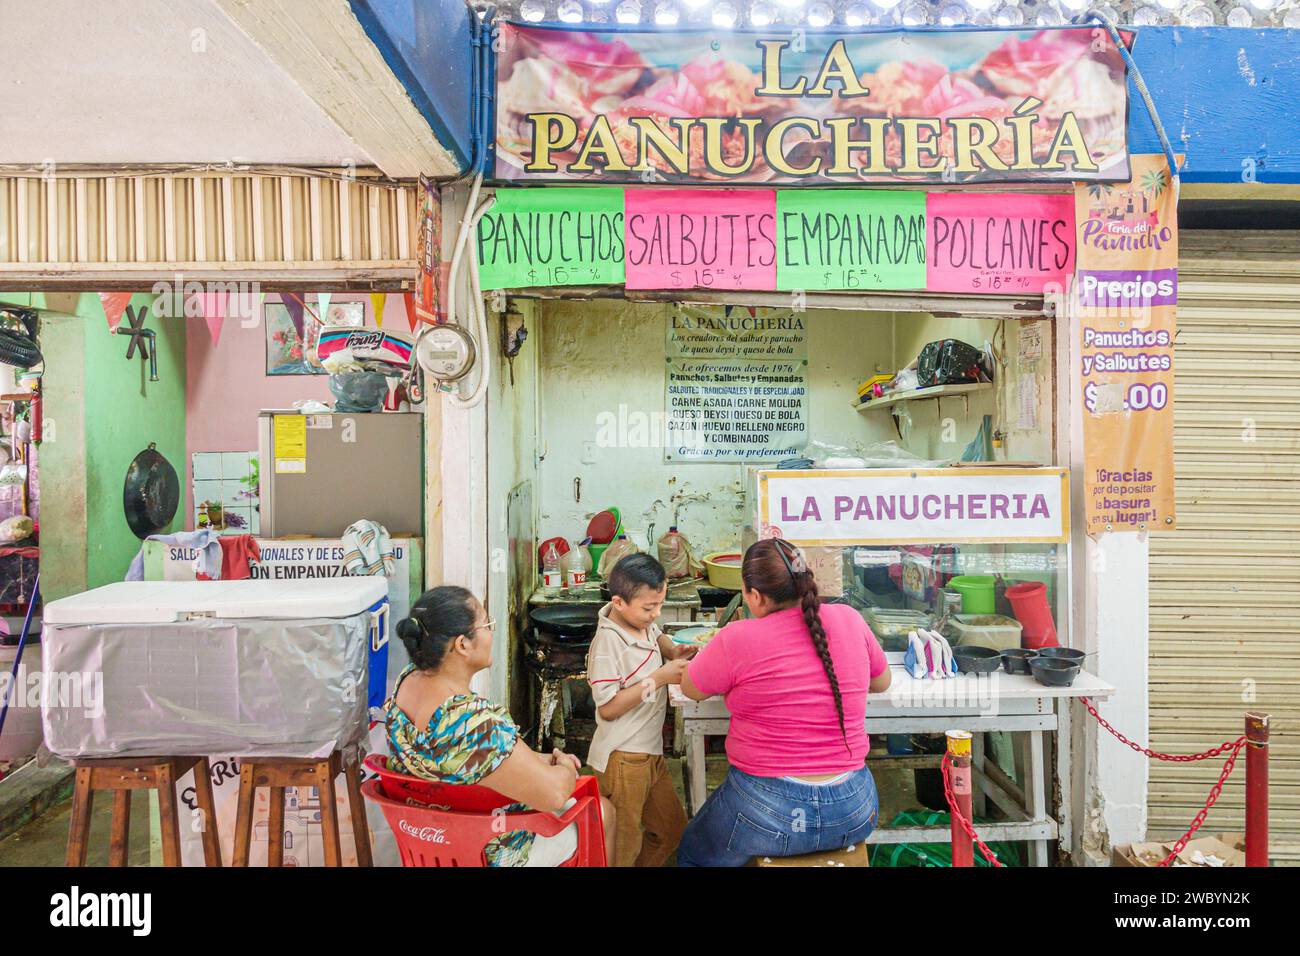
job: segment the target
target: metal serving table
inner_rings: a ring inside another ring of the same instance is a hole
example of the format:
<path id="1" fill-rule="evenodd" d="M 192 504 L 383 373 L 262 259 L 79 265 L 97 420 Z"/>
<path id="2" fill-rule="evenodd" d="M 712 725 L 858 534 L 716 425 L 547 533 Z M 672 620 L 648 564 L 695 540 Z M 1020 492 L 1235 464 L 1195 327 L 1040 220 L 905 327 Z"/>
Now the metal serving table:
<path id="1" fill-rule="evenodd" d="M 966 675 L 940 680 L 914 680 L 897 664 L 891 664 L 893 678 L 889 691 L 868 696 L 865 725 L 869 734 L 943 733 L 951 729 L 965 730 L 977 735 L 973 758 L 975 793 L 991 801 L 1009 817 L 1006 822 L 982 823 L 976 828 L 984 841 L 1030 841 L 1034 866 L 1047 866 L 1050 845 L 1063 839 L 1061 823 L 1052 815 L 1047 795 L 1046 734 L 1055 734 L 1068 719 L 1068 699 L 1086 696 L 1096 700 L 1111 696 L 1115 689 L 1091 673 L 1080 672 L 1071 687 L 1050 687 L 1039 683 L 1031 676 L 1006 674 Z M 730 716 L 721 696 L 698 702 L 686 698 L 677 685 L 671 685 L 670 700 L 682 720 L 685 743 L 685 779 L 689 814 L 693 814 L 706 800 L 705 738 L 727 735 Z M 1027 782 L 1023 790 L 983 753 L 980 734 L 989 730 L 1017 733 Z M 879 844 L 948 842 L 951 831 L 946 827 L 878 827 L 865 842 Z M 897 758 L 917 766 L 914 758 Z"/>

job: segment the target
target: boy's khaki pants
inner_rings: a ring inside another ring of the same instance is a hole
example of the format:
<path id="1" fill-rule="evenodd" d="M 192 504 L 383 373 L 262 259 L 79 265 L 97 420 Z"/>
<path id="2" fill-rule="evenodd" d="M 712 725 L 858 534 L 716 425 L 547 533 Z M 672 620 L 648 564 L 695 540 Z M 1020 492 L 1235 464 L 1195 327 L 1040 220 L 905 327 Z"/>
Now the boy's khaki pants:
<path id="1" fill-rule="evenodd" d="M 616 817 L 615 854 L 610 864 L 619 867 L 661 867 L 676 849 L 687 822 L 684 810 L 675 792 L 665 759 L 662 755 L 616 752 L 611 753 L 604 773 L 597 772 L 600 793 L 614 804 Z"/>

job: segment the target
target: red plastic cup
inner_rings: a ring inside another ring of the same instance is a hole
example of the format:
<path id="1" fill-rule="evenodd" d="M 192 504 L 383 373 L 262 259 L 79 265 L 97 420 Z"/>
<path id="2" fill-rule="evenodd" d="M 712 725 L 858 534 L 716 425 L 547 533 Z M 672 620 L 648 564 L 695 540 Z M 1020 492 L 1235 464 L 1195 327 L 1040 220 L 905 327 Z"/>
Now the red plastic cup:
<path id="1" fill-rule="evenodd" d="M 1012 607 L 1014 616 L 1022 625 L 1022 647 L 1029 649 L 1058 646 L 1057 634 L 1052 616 L 1048 605 L 1046 584 L 1039 582 L 1026 582 L 1007 587 L 1005 594 Z"/>

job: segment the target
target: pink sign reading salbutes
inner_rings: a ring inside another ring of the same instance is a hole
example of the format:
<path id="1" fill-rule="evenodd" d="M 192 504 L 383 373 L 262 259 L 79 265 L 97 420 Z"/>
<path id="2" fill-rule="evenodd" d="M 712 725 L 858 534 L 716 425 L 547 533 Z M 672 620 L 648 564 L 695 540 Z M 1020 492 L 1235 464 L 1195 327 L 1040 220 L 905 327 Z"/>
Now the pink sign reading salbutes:
<path id="1" fill-rule="evenodd" d="M 927 197 L 927 291 L 970 293 L 1039 294 L 1052 284 L 1064 291 L 1074 268 L 1075 242 L 1074 198 L 1068 195 L 978 194 L 930 193 Z"/>
<path id="2" fill-rule="evenodd" d="M 776 288 L 776 195 L 774 190 L 665 190 L 628 190 L 625 195 L 625 286 L 630 289 L 662 289 L 707 288 L 734 290 L 770 290 Z"/>

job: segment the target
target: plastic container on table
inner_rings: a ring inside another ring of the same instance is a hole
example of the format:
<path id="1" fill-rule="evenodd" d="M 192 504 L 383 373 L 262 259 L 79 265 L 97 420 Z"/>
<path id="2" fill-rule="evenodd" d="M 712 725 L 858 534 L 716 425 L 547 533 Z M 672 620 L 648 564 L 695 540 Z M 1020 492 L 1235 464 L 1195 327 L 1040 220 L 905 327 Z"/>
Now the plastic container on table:
<path id="1" fill-rule="evenodd" d="M 864 616 L 875 637 L 884 651 L 903 651 L 907 649 L 909 632 L 921 628 L 931 628 L 935 622 L 933 616 L 924 612 L 911 610 L 870 607 L 864 610 Z"/>
<path id="2" fill-rule="evenodd" d="M 1031 649 L 1058 646 L 1057 633 L 1047 600 L 1047 588 L 1043 582 L 1023 582 L 1008 587 L 1005 593 L 1015 616 L 1022 626 L 1022 646 Z"/>
<path id="3" fill-rule="evenodd" d="M 1022 625 L 1015 619 L 999 615 L 983 614 L 960 614 L 952 617 L 949 624 L 954 644 L 960 646 L 976 646 L 1000 650 L 1021 647 Z"/>
<path id="4" fill-rule="evenodd" d="M 636 545 L 626 534 L 620 534 L 603 552 L 598 566 L 600 577 L 606 579 L 614 567 L 622 558 L 638 552 Z"/>
<path id="5" fill-rule="evenodd" d="M 992 576 L 980 575 L 959 575 L 950 579 L 946 586 L 957 591 L 962 597 L 962 614 L 995 614 L 995 580 Z"/>

